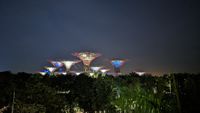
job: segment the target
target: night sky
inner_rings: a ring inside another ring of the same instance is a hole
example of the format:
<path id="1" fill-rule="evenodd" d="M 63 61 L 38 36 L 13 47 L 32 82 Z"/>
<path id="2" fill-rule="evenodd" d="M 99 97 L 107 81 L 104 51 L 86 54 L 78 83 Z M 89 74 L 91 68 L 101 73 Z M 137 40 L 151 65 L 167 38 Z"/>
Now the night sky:
<path id="1" fill-rule="evenodd" d="M 96 60 L 93 65 L 105 65 L 109 67 L 109 59 L 116 58 L 120 58 L 127 59 L 128 61 L 121 71 L 126 72 L 130 72 L 136 70 L 143 70 L 152 73 L 157 74 L 175 72 L 200 72 L 200 4 L 199 0 L 115 0 L 34 0 L 0 0 L 0 71 L 10 70 L 14 72 L 24 71 L 27 72 L 34 72 L 40 70 L 43 66 L 47 65 L 47 60 L 71 59 L 76 59 L 70 54 L 79 51 L 88 51 L 101 53 L 103 56 Z"/>

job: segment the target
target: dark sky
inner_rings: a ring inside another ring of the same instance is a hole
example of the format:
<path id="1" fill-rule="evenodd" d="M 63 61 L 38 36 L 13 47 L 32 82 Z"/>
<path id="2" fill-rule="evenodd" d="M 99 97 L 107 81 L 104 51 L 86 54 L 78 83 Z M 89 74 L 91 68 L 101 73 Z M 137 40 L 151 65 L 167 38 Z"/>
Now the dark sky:
<path id="1" fill-rule="evenodd" d="M 0 0 L 0 71 L 9 70 L 16 72 L 20 71 L 33 72 L 37 71 L 47 64 L 46 60 L 69 59 L 74 59 L 71 55 L 72 52 L 81 51 L 91 51 L 101 53 L 103 56 L 97 60 L 96 65 L 109 65 L 108 60 L 112 58 L 124 58 L 129 60 L 123 68 L 123 72 L 129 72 L 138 69 L 153 73 L 186 72 L 200 72 L 200 2 L 192 0 L 53 0 Z"/>

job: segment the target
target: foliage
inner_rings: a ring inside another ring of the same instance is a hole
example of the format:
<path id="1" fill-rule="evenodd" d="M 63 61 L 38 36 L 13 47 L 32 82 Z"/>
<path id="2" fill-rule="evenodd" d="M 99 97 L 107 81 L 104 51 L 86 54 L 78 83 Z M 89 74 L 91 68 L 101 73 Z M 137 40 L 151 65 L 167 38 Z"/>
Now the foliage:
<path id="1" fill-rule="evenodd" d="M 7 106 L 7 108 L 3 113 L 10 113 L 11 107 L 14 104 L 14 113 L 60 113 L 64 112 L 68 113 L 85 112 L 91 113 L 98 112 L 104 112 L 113 113 L 117 112 L 132 113 L 178 113 L 178 103 L 180 103 L 180 108 L 183 113 L 188 113 L 198 111 L 199 100 L 199 90 L 200 86 L 199 84 L 200 80 L 199 75 L 189 74 L 176 74 L 166 75 L 159 77 L 154 77 L 149 75 L 139 76 L 133 73 L 125 76 L 123 75 L 117 77 L 107 76 L 109 75 L 103 76 L 99 75 L 95 77 L 89 77 L 86 73 L 78 76 L 67 75 L 65 76 L 63 75 L 55 77 L 43 76 L 35 74 L 31 74 L 23 73 L 13 74 L 9 72 L 1 72 L 0 75 L 0 108 Z M 13 92 L 15 92 L 16 96 L 13 96 Z M 186 103 L 192 103 L 191 105 Z M 14 97 L 14 103 L 13 102 Z"/>

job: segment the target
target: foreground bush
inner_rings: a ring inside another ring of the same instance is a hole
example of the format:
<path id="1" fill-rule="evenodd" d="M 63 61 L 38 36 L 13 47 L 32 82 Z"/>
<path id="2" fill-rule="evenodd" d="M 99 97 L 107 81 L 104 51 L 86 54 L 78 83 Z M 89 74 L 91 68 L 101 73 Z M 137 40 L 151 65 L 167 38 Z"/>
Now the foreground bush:
<path id="1" fill-rule="evenodd" d="M 197 106 L 200 103 L 197 101 L 199 98 L 199 90 L 200 86 L 199 84 L 200 80 L 198 75 L 188 74 L 177 74 L 167 75 L 160 77 L 154 77 L 149 75 L 141 76 L 134 74 L 125 75 L 117 77 L 107 76 L 103 77 L 100 75 L 96 78 L 92 78 L 88 76 L 83 74 L 79 76 L 66 75 L 55 77 L 36 75 L 23 73 L 13 74 L 9 72 L 2 72 L 0 75 L 0 109 L 7 106 L 7 109 L 3 111 L 10 113 L 13 105 L 14 113 L 62 113 L 66 112 L 70 113 L 81 112 L 89 112 L 87 113 L 101 112 L 116 113 L 114 112 L 135 113 L 175 113 L 179 112 L 188 113 L 199 110 Z M 191 104 L 186 104 L 189 102 Z"/>

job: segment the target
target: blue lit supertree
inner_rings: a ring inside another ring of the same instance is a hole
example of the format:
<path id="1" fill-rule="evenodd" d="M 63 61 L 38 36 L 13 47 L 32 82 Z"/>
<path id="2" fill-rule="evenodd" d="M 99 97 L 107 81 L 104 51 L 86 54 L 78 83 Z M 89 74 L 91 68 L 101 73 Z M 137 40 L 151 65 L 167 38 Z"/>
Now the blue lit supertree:
<path id="1" fill-rule="evenodd" d="M 55 67 L 43 67 L 46 68 L 44 69 L 48 71 L 46 71 L 47 73 L 49 75 L 53 75 L 55 70 L 58 68 Z"/>
<path id="2" fill-rule="evenodd" d="M 45 75 L 50 75 L 51 74 L 49 70 L 45 69 L 44 69 L 38 73 L 42 75 L 44 76 Z"/>
<path id="3" fill-rule="evenodd" d="M 125 60 L 121 59 L 114 59 L 112 60 L 111 61 L 112 66 L 113 65 L 115 73 L 118 74 L 120 73 L 120 69 L 122 65 L 123 66 L 125 62 Z"/>
<path id="4" fill-rule="evenodd" d="M 64 71 L 63 67 L 63 63 L 60 61 L 50 61 L 50 62 L 53 66 L 57 68 L 57 72 L 62 73 Z"/>

